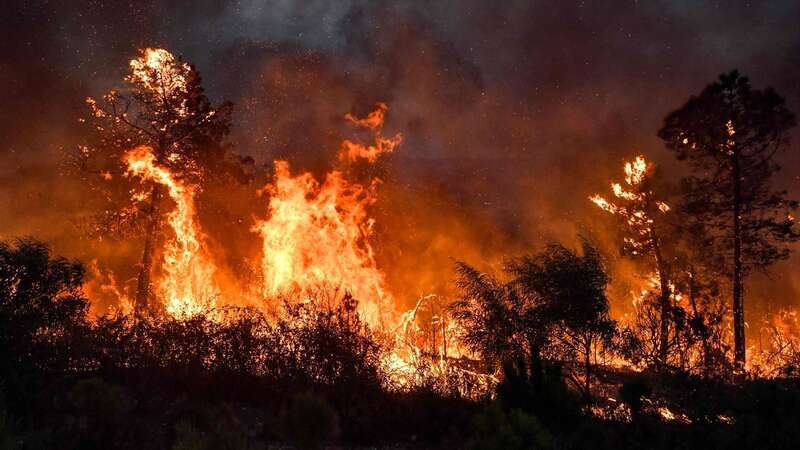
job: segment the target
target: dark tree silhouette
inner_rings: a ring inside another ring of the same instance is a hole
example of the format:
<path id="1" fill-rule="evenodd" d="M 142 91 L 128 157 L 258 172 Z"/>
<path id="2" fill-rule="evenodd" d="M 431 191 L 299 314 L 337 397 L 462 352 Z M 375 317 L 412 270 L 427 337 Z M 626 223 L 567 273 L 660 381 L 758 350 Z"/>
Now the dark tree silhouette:
<path id="1" fill-rule="evenodd" d="M 456 266 L 458 273 L 456 284 L 463 296 L 451 304 L 449 309 L 452 316 L 460 325 L 461 334 L 460 339 L 469 349 L 481 355 L 488 364 L 494 366 L 509 359 L 534 357 L 538 358 L 548 334 L 547 324 L 542 313 L 540 299 L 535 295 L 525 295 L 515 285 L 502 282 L 462 262 L 458 262 Z"/>
<path id="2" fill-rule="evenodd" d="M 795 125 L 795 116 L 785 107 L 783 98 L 771 89 L 759 90 L 752 89 L 748 79 L 735 71 L 722 75 L 696 96 L 691 97 L 685 105 L 667 116 L 658 135 L 680 160 L 687 160 L 695 173 L 682 181 L 686 192 L 682 207 L 692 225 L 703 230 L 703 235 L 708 236 L 705 248 L 715 256 L 716 265 L 731 279 L 734 329 L 734 359 L 739 369 L 743 368 L 745 361 L 744 280 L 751 271 L 765 269 L 777 260 L 785 259 L 789 253 L 787 243 L 797 240 L 800 235 L 789 212 L 797 208 L 797 202 L 786 199 L 786 191 L 772 191 L 770 184 L 771 176 L 780 169 L 774 160 L 775 153 L 787 147 L 789 129 Z"/>
<path id="3" fill-rule="evenodd" d="M 151 148 L 159 166 L 166 167 L 180 179 L 199 184 L 206 174 L 234 170 L 236 164 L 231 158 L 224 140 L 230 129 L 232 104 L 227 102 L 214 106 L 203 92 L 200 76 L 193 66 L 174 56 L 164 49 L 142 49 L 139 56 L 131 61 L 129 74 L 125 77 L 126 85 L 123 89 L 109 91 L 100 101 L 90 98 L 86 100 L 91 112 L 85 120 L 94 130 L 92 142 L 80 148 L 75 161 L 85 172 L 100 175 L 94 179 L 108 197 L 114 191 L 119 198 L 111 200 L 116 204 L 96 221 L 95 228 L 98 233 L 126 234 L 131 230 L 144 232 L 145 240 L 138 274 L 135 308 L 138 313 L 147 310 L 151 291 L 151 274 L 154 251 L 160 228 L 163 188 L 157 183 L 150 182 L 145 198 L 130 198 L 130 187 L 125 183 L 108 183 L 121 179 L 120 175 L 125 172 L 122 161 L 122 155 L 133 147 L 144 145 Z"/>
<path id="4" fill-rule="evenodd" d="M 71 355 L 69 350 L 78 339 L 86 325 L 85 316 L 88 309 L 88 303 L 81 290 L 84 271 L 79 263 L 51 256 L 49 248 L 41 242 L 28 238 L 24 238 L 11 242 L 0 242 L 0 343 L 0 365 L 4 374 L 11 370 L 62 370 L 72 365 Z"/>
<path id="5" fill-rule="evenodd" d="M 582 246 L 582 254 L 558 244 L 550 244 L 540 253 L 532 257 L 524 257 L 510 261 L 507 265 L 507 271 L 515 276 L 513 283 L 527 296 L 535 296 L 541 300 L 540 314 L 553 330 L 552 337 L 559 344 L 561 358 L 568 359 L 575 357 L 583 362 L 584 378 L 583 388 L 586 395 L 590 393 L 592 370 L 592 356 L 601 343 L 610 343 L 615 331 L 615 325 L 609 314 L 609 305 L 604 291 L 609 281 L 599 251 L 584 239 Z"/>
<path id="6" fill-rule="evenodd" d="M 588 393 L 592 371 L 591 357 L 600 342 L 612 338 L 615 329 L 613 321 L 609 317 L 605 288 L 608 281 L 599 252 L 584 240 L 582 255 L 561 245 L 550 244 L 539 254 L 511 260 L 506 264 L 505 271 L 514 278 L 504 283 L 463 263 L 458 263 L 459 278 L 456 283 L 464 296 L 450 305 L 451 316 L 460 323 L 462 342 L 492 365 L 518 359 L 539 361 L 546 349 L 549 356 L 563 360 L 581 359 L 584 371 L 584 383 L 575 383 Z"/>

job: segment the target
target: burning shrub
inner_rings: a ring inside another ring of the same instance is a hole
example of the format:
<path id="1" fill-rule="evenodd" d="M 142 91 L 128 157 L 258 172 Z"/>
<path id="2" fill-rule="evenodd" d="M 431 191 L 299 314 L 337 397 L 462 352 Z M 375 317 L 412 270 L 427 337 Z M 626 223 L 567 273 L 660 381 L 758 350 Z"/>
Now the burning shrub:
<path id="1" fill-rule="evenodd" d="M 759 346 L 755 351 L 749 363 L 750 372 L 756 377 L 800 378 L 800 319 L 795 311 L 781 310 L 775 314 L 762 320 L 761 327 L 759 331 Z"/>
<path id="2" fill-rule="evenodd" d="M 196 315 L 190 318 L 154 317 L 137 319 L 122 315 L 101 317 L 95 327 L 95 353 L 99 366 L 108 370 L 144 369 L 159 370 L 188 379 L 195 379 L 203 373 L 257 377 L 283 385 L 298 386 L 327 385 L 356 389 L 377 388 L 381 385 L 380 360 L 381 348 L 355 310 L 355 302 L 342 302 L 337 306 L 327 307 L 312 301 L 304 303 L 287 301 L 284 306 L 284 314 L 273 322 L 260 312 L 251 309 L 229 308 Z"/>
<path id="3" fill-rule="evenodd" d="M 278 379 L 289 380 L 301 385 L 320 384 L 325 385 L 375 387 L 380 385 L 380 364 L 381 348 L 375 340 L 368 326 L 362 322 L 356 310 L 357 303 L 346 299 L 337 305 L 328 306 L 312 301 L 301 303 L 285 303 L 285 315 L 278 320 L 271 332 L 272 353 L 268 355 L 264 363 L 265 374 Z"/>
<path id="4" fill-rule="evenodd" d="M 632 322 L 623 327 L 616 346 L 621 355 L 639 368 L 651 367 L 701 375 L 708 377 L 728 377 L 733 371 L 728 357 L 729 347 L 724 340 L 722 323 L 723 313 L 710 309 L 704 312 L 689 311 L 677 305 L 671 305 L 666 312 L 671 326 L 668 330 L 666 367 L 661 359 L 660 341 L 662 308 L 655 293 L 648 293 L 635 304 L 635 311 Z"/>

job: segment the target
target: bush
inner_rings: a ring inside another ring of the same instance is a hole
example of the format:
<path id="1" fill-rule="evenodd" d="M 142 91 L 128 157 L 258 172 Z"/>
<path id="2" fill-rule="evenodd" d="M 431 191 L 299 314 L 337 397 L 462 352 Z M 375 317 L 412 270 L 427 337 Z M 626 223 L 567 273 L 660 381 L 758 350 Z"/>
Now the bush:
<path id="1" fill-rule="evenodd" d="M 619 398 L 630 407 L 633 418 L 638 417 L 643 405 L 643 397 L 644 397 L 650 394 L 651 390 L 643 381 L 637 381 L 628 382 L 623 384 L 619 390 Z"/>
<path id="2" fill-rule="evenodd" d="M 18 448 L 18 439 L 15 432 L 15 424 L 13 420 L 6 410 L 5 403 L 2 391 L 0 389 L 0 450 L 10 450 Z M 2 388 L 2 384 L 0 384 L 0 388 Z"/>
<path id="3" fill-rule="evenodd" d="M 532 358 L 528 364 L 524 359 L 506 362 L 503 366 L 503 378 L 497 387 L 497 399 L 506 411 L 517 409 L 533 415 L 539 418 L 552 430 L 563 430 L 575 423 L 579 419 L 580 411 L 575 395 L 566 385 L 559 366 Z"/>
<path id="4" fill-rule="evenodd" d="M 176 438 L 171 450 L 210 450 L 211 446 L 210 443 L 205 435 L 188 421 L 183 420 L 177 423 L 175 427 Z"/>
<path id="5" fill-rule="evenodd" d="M 303 449 L 313 449 L 320 448 L 326 441 L 332 437 L 335 431 L 337 421 L 335 412 L 325 399 L 311 393 L 304 393 L 294 396 L 284 414 L 283 421 L 284 434 L 289 441 Z"/>
<path id="6" fill-rule="evenodd" d="M 129 437 L 129 418 L 135 404 L 133 400 L 122 387 L 107 382 L 99 378 L 90 378 L 76 383 L 66 396 L 69 406 L 66 412 L 67 416 L 65 434 L 74 440 L 74 448 L 89 448 L 120 447 L 122 442 L 127 442 Z"/>
<path id="7" fill-rule="evenodd" d="M 534 416 L 517 409 L 512 410 L 508 413 L 504 412 L 497 402 L 491 402 L 478 414 L 473 419 L 469 437 L 466 444 L 467 448 L 484 450 L 549 449 L 554 448 L 553 438 L 549 433 Z"/>

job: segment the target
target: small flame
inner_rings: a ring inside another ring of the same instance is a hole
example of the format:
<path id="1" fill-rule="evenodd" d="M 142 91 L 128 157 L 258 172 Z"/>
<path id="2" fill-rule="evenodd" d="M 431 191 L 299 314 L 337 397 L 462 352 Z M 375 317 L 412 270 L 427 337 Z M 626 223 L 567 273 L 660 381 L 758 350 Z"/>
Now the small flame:
<path id="1" fill-rule="evenodd" d="M 384 137 L 382 133 L 382 129 L 388 107 L 385 103 L 378 103 L 377 109 L 370 113 L 366 118 L 360 119 L 355 117 L 350 113 L 345 114 L 345 119 L 355 126 L 371 130 L 374 134 L 375 140 L 375 144 L 366 146 L 349 140 L 343 140 L 339 153 L 339 159 L 344 160 L 353 161 L 359 158 L 364 158 L 370 163 L 374 163 L 380 155 L 393 152 L 402 142 L 402 135 L 398 133 L 394 136 L 390 138 Z"/>

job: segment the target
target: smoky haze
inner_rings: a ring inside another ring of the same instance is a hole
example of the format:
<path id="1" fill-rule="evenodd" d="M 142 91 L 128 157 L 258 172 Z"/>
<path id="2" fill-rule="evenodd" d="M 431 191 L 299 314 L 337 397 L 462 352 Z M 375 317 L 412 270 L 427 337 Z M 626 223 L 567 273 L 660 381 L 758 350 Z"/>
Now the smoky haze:
<path id="1" fill-rule="evenodd" d="M 623 309 L 633 277 L 630 264 L 619 259 L 611 228 L 614 222 L 588 203 L 587 195 L 607 189 L 610 179 L 619 179 L 623 160 L 641 153 L 664 166 L 664 171 L 676 181 L 682 169 L 655 136 L 663 117 L 721 73 L 738 67 L 759 89 L 770 85 L 785 97 L 791 110 L 800 113 L 800 4 L 793 1 L 755 2 L 590 2 L 495 1 L 258 1 L 27 2 L 11 0 L 0 19 L 7 36 L 0 44 L 0 80 L 3 86 L 0 116 L 0 238 L 31 234 L 51 242 L 58 252 L 86 261 L 106 262 L 128 279 L 139 251 L 137 242 L 109 242 L 86 238 L 78 225 L 82 218 L 103 206 L 75 175 L 64 170 L 63 156 L 83 139 L 76 124 L 86 96 L 95 96 L 122 79 L 128 60 L 143 46 L 162 46 L 196 64 L 211 99 L 235 101 L 233 142 L 235 152 L 253 157 L 257 163 L 255 182 L 231 189 L 224 198 L 208 192 L 203 222 L 216 250 L 235 272 L 238 262 L 253 257 L 260 243 L 249 231 L 253 217 L 265 215 L 265 199 L 254 194 L 268 179 L 273 158 L 289 159 L 294 169 L 321 173 L 330 168 L 339 142 L 351 133 L 342 118 L 349 110 L 362 117 L 380 100 L 390 104 L 385 130 L 404 134 L 402 147 L 368 171 L 384 180 L 372 215 L 377 221 L 376 252 L 393 292 L 406 303 L 423 292 L 448 291 L 455 258 L 497 271 L 503 257 L 525 252 L 552 239 L 574 244 L 579 233 L 600 242 L 614 270 L 615 307 Z M 751 280 L 752 308 L 756 312 L 796 303 L 797 284 L 789 271 L 797 258 Z M 780 161 L 784 168 L 777 182 L 796 198 L 800 195 L 797 139 Z"/>

